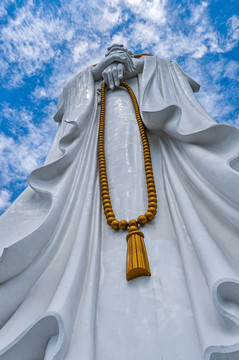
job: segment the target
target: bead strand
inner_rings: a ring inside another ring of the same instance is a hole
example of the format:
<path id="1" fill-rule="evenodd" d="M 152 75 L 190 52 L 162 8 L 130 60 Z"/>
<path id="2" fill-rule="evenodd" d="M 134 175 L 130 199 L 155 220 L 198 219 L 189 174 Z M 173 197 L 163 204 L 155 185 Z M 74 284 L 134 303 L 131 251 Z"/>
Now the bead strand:
<path id="1" fill-rule="evenodd" d="M 133 91 L 127 83 L 121 81 L 120 85 L 126 88 L 131 98 L 134 108 L 136 117 L 138 124 L 143 147 L 144 159 L 144 163 L 147 187 L 148 199 L 148 208 L 145 214 L 138 217 L 137 221 L 133 219 L 128 222 L 125 220 L 118 221 L 115 217 L 112 207 L 110 198 L 106 166 L 104 145 L 105 121 L 105 92 L 106 84 L 104 81 L 101 88 L 101 105 L 100 120 L 98 142 L 98 152 L 99 166 L 100 178 L 101 196 L 105 215 L 108 223 L 113 229 L 118 230 L 118 229 L 125 230 L 129 227 L 129 232 L 134 231 L 138 228 L 139 223 L 142 227 L 148 222 L 152 221 L 157 211 L 157 198 L 153 173 L 151 157 L 149 144 L 145 128 L 141 118 L 136 98 Z"/>

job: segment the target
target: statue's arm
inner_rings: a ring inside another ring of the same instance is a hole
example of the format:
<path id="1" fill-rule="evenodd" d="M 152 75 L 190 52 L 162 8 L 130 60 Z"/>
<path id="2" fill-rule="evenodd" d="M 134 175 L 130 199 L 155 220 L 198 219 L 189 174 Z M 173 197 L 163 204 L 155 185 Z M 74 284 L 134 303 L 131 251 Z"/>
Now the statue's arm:
<path id="1" fill-rule="evenodd" d="M 114 61 L 106 66 L 105 69 L 101 64 L 99 68 L 101 70 L 94 71 L 96 67 L 93 70 L 93 75 L 95 79 L 95 80 L 99 80 L 103 78 L 109 87 L 113 90 L 114 88 L 119 86 L 120 82 L 122 79 L 124 80 L 138 75 L 138 73 L 142 72 L 143 66 L 143 60 L 139 58 L 131 58 L 133 64 L 134 65 L 129 67 L 125 63 L 117 61 L 118 60 Z M 106 61 L 105 64 L 107 63 Z"/>
<path id="2" fill-rule="evenodd" d="M 122 63 L 129 72 L 134 71 L 134 68 L 133 59 L 129 54 L 125 53 L 112 53 L 101 60 L 97 65 L 93 67 L 92 72 L 95 80 L 99 80 L 102 78 L 102 74 L 105 69 L 110 65 L 114 63 Z"/>
<path id="3" fill-rule="evenodd" d="M 126 53 L 112 53 L 100 61 L 92 70 L 93 75 L 95 80 L 103 79 L 111 89 L 113 89 L 118 86 L 119 86 L 120 80 L 130 78 L 135 76 L 142 71 L 143 67 L 143 60 L 139 58 L 135 58 Z"/>
<path id="4" fill-rule="evenodd" d="M 121 80 L 126 80 L 126 79 L 134 77 L 138 75 L 138 73 L 142 72 L 143 66 L 143 60 L 134 58 L 133 61 L 134 65 L 134 69 L 133 71 L 129 71 L 128 72 L 123 63 L 114 63 L 110 65 L 103 71 L 102 76 L 104 80 L 111 89 L 113 90 L 114 88 L 119 86 Z"/>

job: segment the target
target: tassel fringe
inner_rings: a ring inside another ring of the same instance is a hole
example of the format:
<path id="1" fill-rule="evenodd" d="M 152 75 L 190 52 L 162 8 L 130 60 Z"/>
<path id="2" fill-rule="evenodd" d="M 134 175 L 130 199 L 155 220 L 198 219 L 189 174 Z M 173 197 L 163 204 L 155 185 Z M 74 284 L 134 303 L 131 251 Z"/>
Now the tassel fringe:
<path id="1" fill-rule="evenodd" d="M 126 276 L 126 278 L 128 281 L 141 276 L 151 276 L 151 274 L 148 259 L 145 245 L 144 240 L 144 235 L 141 231 L 137 230 L 129 233 L 126 238 L 128 243 L 127 253 Z"/>

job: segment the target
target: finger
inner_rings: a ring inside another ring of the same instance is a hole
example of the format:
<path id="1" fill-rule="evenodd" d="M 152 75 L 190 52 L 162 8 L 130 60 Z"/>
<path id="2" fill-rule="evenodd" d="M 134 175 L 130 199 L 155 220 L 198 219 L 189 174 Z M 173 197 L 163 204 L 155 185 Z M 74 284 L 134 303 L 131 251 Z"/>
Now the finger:
<path id="1" fill-rule="evenodd" d="M 119 84 L 118 72 L 118 68 L 117 64 L 113 64 L 112 69 L 113 79 L 115 86 L 117 86 L 118 88 Z"/>
<path id="2" fill-rule="evenodd" d="M 131 55 L 125 52 L 119 52 L 112 55 L 112 61 L 119 62 L 123 63 L 125 66 L 127 71 L 129 72 L 133 72 L 135 70 L 132 57 L 131 56 Z"/>
<path id="3" fill-rule="evenodd" d="M 110 67 L 107 71 L 109 86 L 111 90 L 113 90 L 115 86 L 114 84 L 112 72 L 112 68 Z"/>
<path id="4" fill-rule="evenodd" d="M 129 54 L 125 53 L 123 54 L 122 55 L 122 62 L 123 62 L 125 66 L 127 71 L 129 72 L 133 72 L 134 70 L 133 60 L 131 56 Z"/>
<path id="5" fill-rule="evenodd" d="M 119 61 L 124 64 L 127 71 L 130 72 L 131 72 L 131 69 L 130 62 L 126 54 L 125 53 L 120 55 L 120 59 Z"/>
<path id="6" fill-rule="evenodd" d="M 135 70 L 135 66 L 133 60 L 133 58 L 130 54 L 126 53 L 127 58 L 129 62 L 130 70 L 133 72 Z"/>
<path id="7" fill-rule="evenodd" d="M 117 67 L 118 73 L 118 79 L 122 79 L 123 78 L 124 68 L 125 68 L 124 64 L 120 63 L 119 63 Z"/>
<path id="8" fill-rule="evenodd" d="M 108 74 L 106 70 L 105 69 L 102 73 L 102 76 L 107 85 L 108 87 L 109 85 Z"/>

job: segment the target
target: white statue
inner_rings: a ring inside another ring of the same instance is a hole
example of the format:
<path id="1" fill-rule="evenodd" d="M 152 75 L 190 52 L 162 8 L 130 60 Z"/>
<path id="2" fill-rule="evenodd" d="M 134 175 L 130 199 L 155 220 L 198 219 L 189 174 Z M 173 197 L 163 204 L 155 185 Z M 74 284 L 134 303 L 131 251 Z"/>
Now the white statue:
<path id="1" fill-rule="evenodd" d="M 239 199 L 239 131 L 231 126 L 216 124 L 197 101 L 193 93 L 199 90 L 199 85 L 185 74 L 176 63 L 151 56 L 136 58 L 122 46 L 114 45 L 99 64 L 88 68 L 75 76 L 64 88 L 58 103 L 58 110 L 54 118 L 60 125 L 44 166 L 33 171 L 28 179 L 30 185 L 1 217 L 0 227 L 2 254 L 0 261 L 0 360 L 133 360 L 173 360 L 234 360 L 239 358 L 239 223 L 238 219 Z M 140 277 L 129 282 L 125 278 L 125 261 L 127 245 L 123 231 L 116 232 L 107 225 L 100 196 L 97 150 L 100 109 L 99 90 L 103 77 L 110 89 L 106 93 L 106 123 L 105 146 L 110 194 L 115 215 L 119 219 L 135 219 L 146 211 L 147 197 L 142 147 L 134 110 L 128 92 L 118 84 L 123 78 L 134 91 L 139 104 L 142 119 L 148 132 L 158 203 L 158 212 L 154 220 L 143 228 L 152 277 Z"/>

